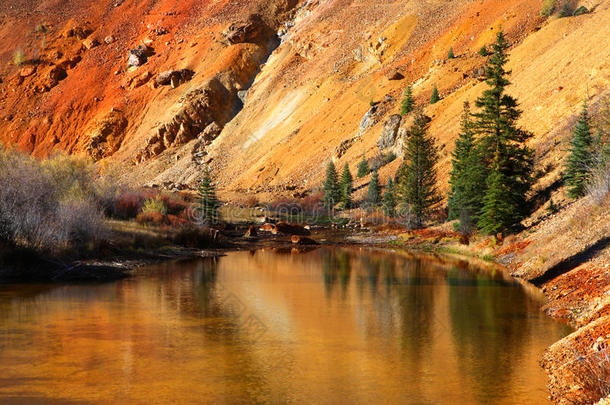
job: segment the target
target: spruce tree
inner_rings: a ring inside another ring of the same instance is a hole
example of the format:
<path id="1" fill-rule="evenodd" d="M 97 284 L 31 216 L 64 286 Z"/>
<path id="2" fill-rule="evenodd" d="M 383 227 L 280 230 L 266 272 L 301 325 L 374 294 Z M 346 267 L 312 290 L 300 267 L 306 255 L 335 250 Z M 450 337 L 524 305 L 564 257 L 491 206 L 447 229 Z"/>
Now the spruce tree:
<path id="1" fill-rule="evenodd" d="M 366 176 L 370 173 L 370 169 L 368 163 L 368 162 L 364 154 L 363 153 L 362 159 L 358 165 L 357 168 L 357 176 L 358 178 L 362 178 Z"/>
<path id="2" fill-rule="evenodd" d="M 397 203 L 395 186 L 393 180 L 389 176 L 387 184 L 386 191 L 383 196 L 383 208 L 386 215 L 390 217 L 394 217 L 396 215 L 396 211 Z"/>
<path id="3" fill-rule="evenodd" d="M 575 128 L 571 142 L 570 153 L 568 157 L 564 175 L 564 180 L 568 188 L 568 195 L 572 198 L 579 198 L 585 195 L 586 191 L 586 187 L 591 178 L 594 164 L 594 153 L 593 148 L 594 140 L 591 131 L 590 119 L 588 113 L 587 105 L 583 104 L 582 110 Z"/>
<path id="4" fill-rule="evenodd" d="M 378 205 L 381 200 L 381 187 L 380 185 L 377 171 L 373 171 L 367 192 L 367 196 L 366 201 L 372 205 Z"/>
<path id="5" fill-rule="evenodd" d="M 216 196 L 216 192 L 212 177 L 209 169 L 206 168 L 202 179 L 198 188 L 198 204 L 197 208 L 201 216 L 202 225 L 206 225 L 209 226 L 217 224 L 220 220 L 219 210 L 220 204 Z"/>
<path id="6" fill-rule="evenodd" d="M 452 155 L 452 169 L 450 173 L 450 190 L 448 198 L 449 219 L 460 219 L 460 229 L 464 232 L 470 232 L 472 225 L 476 224 L 483 201 L 487 171 L 483 164 L 480 149 L 475 139 L 473 123 L 471 119 L 469 102 L 465 102 L 461 123 L 461 131 L 455 143 L 455 149 Z"/>
<path id="7" fill-rule="evenodd" d="M 437 181 L 437 174 L 435 166 L 438 160 L 438 154 L 434 139 L 427 135 L 430 118 L 420 113 L 415 119 L 414 123 L 408 131 L 404 154 L 404 162 L 397 175 L 398 188 L 401 205 L 410 206 L 415 227 L 421 227 L 429 216 L 433 207 L 442 200 L 436 187 Z"/>
<path id="8" fill-rule="evenodd" d="M 341 199 L 341 190 L 339 185 L 337 172 L 334 164 L 331 159 L 327 167 L 326 174 L 326 179 L 323 184 L 323 200 L 324 204 L 328 209 L 332 209 Z"/>
<path id="9" fill-rule="evenodd" d="M 343 171 L 341 177 L 340 187 L 341 193 L 341 198 L 340 200 L 343 208 L 348 209 L 352 207 L 353 203 L 352 199 L 353 187 L 353 178 L 349 169 L 348 163 L 346 163 Z"/>
<path id="10" fill-rule="evenodd" d="M 455 57 L 454 52 L 452 47 L 451 46 L 448 52 L 447 58 L 450 59 L 454 59 Z"/>
<path id="11" fill-rule="evenodd" d="M 441 100 L 438 92 L 437 85 L 435 84 L 431 95 L 430 104 L 434 104 Z"/>
<path id="12" fill-rule="evenodd" d="M 479 52 L 479 56 L 480 55 L 484 57 L 488 56 L 488 52 L 486 46 L 484 45 L 480 48 Z"/>
<path id="13" fill-rule="evenodd" d="M 487 190 L 485 194 L 481 216 L 478 225 L 481 230 L 487 234 L 494 235 L 502 233 L 509 227 L 514 225 L 514 218 L 518 216 L 518 207 L 515 207 L 512 201 L 507 198 L 511 191 L 507 185 L 511 183 L 499 169 L 493 168 L 487 179 Z"/>
<path id="14" fill-rule="evenodd" d="M 493 179 L 488 178 L 484 206 L 481 212 L 480 220 L 486 219 L 480 226 L 487 230 L 497 229 L 504 232 L 513 228 L 527 215 L 528 209 L 526 197 L 532 183 L 531 174 L 534 154 L 525 145 L 531 134 L 519 128 L 516 123 L 521 114 L 516 99 L 506 94 L 505 89 L 510 83 L 507 77 L 510 73 L 503 68 L 507 62 L 507 53 L 508 45 L 501 30 L 492 46 L 493 54 L 486 67 L 486 82 L 489 87 L 475 102 L 480 111 L 472 115 L 475 117 L 474 129 L 480 140 L 482 158 L 490 176 L 495 173 Z M 503 210 L 503 215 L 496 215 L 493 206 L 500 204 L 493 198 L 502 198 L 501 204 L 508 204 L 510 209 Z M 499 195 L 497 190 L 502 190 L 507 194 Z M 494 190 L 490 189 L 492 185 L 496 186 Z M 506 182 L 501 185 L 497 182 Z"/>
<path id="15" fill-rule="evenodd" d="M 401 115 L 404 116 L 413 111 L 415 106 L 415 105 L 412 93 L 412 87 L 410 84 L 406 89 L 404 93 L 404 97 L 402 102 L 401 105 Z"/>

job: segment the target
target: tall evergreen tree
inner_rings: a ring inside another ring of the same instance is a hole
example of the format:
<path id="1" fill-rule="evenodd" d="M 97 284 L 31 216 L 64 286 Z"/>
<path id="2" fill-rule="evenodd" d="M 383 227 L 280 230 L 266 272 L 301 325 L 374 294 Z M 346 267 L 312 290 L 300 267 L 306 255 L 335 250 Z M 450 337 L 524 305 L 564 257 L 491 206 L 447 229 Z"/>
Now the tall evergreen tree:
<path id="1" fill-rule="evenodd" d="M 437 179 L 437 174 L 435 166 L 438 160 L 438 152 L 433 138 L 427 136 L 430 118 L 420 113 L 415 119 L 414 123 L 408 131 L 404 154 L 404 162 L 397 175 L 399 195 L 402 205 L 410 205 L 415 227 L 421 227 L 429 216 L 433 207 L 442 200 L 436 187 Z"/>
<path id="2" fill-rule="evenodd" d="M 220 204 L 216 196 L 216 192 L 212 177 L 209 169 L 206 168 L 202 179 L 198 188 L 198 204 L 197 208 L 201 216 L 202 224 L 209 226 L 217 224 L 220 220 L 219 210 Z"/>
<path id="3" fill-rule="evenodd" d="M 475 138 L 469 103 L 465 101 L 461 124 L 461 131 L 455 143 L 455 149 L 452 155 L 452 169 L 450 173 L 450 190 L 448 198 L 449 219 L 460 219 L 460 229 L 465 232 L 469 232 L 472 226 L 477 222 L 479 213 L 482 207 L 485 190 L 487 171 L 483 163 L 481 153 Z"/>
<path id="4" fill-rule="evenodd" d="M 393 181 L 390 176 L 388 179 L 386 190 L 383 196 L 383 208 L 386 215 L 390 217 L 394 217 L 396 215 L 396 211 L 397 203 L 395 186 Z"/>
<path id="5" fill-rule="evenodd" d="M 452 47 L 451 46 L 448 52 L 447 58 L 450 59 L 456 58 L 455 57 L 455 55 Z"/>
<path id="6" fill-rule="evenodd" d="M 564 178 L 565 182 L 568 187 L 568 193 L 571 198 L 579 198 L 585 195 L 587 183 L 590 181 L 594 167 L 594 153 L 593 149 L 594 139 L 591 133 L 591 129 L 590 120 L 586 103 L 584 103 L 570 143 L 570 152 L 565 169 Z"/>
<path id="7" fill-rule="evenodd" d="M 372 205 L 378 205 L 381 200 L 381 187 L 380 185 L 377 171 L 373 171 L 367 192 L 367 196 L 366 200 Z"/>
<path id="8" fill-rule="evenodd" d="M 353 203 L 352 199 L 353 187 L 353 178 L 351 172 L 350 172 L 348 163 L 346 163 L 343 171 L 341 177 L 340 187 L 341 195 L 341 199 L 340 199 L 342 207 L 348 209 L 352 207 Z"/>
<path id="9" fill-rule="evenodd" d="M 484 202 L 479 223 L 479 228 L 484 232 L 491 235 L 502 233 L 509 227 L 513 225 L 514 218 L 519 216 L 518 209 L 507 197 L 511 191 L 507 185 L 511 183 L 499 169 L 493 168 L 487 179 L 487 189 L 484 198 Z"/>
<path id="10" fill-rule="evenodd" d="M 481 218 L 485 217 L 485 229 L 498 229 L 504 232 L 516 226 L 528 213 L 526 195 L 530 189 L 532 182 L 531 174 L 533 161 L 533 152 L 524 145 L 531 136 L 531 134 L 519 128 L 516 123 L 521 114 L 516 99 L 506 94 L 505 89 L 510 83 L 507 77 L 510 73 L 504 67 L 508 60 L 506 52 L 509 47 L 501 30 L 497 35 L 496 42 L 492 45 L 493 55 L 486 66 L 487 85 L 489 86 L 476 101 L 476 106 L 481 110 L 473 115 L 475 119 L 474 128 L 476 134 L 480 137 L 482 157 L 489 173 L 497 172 L 492 179 L 487 180 L 488 187 L 484 201 L 484 207 L 481 213 Z M 494 215 L 492 207 L 498 203 L 492 198 L 501 198 L 512 208 L 501 215 Z M 491 226 L 490 222 L 498 220 L 503 222 Z M 503 190 L 507 193 L 501 197 L 497 190 Z M 493 190 L 489 187 L 493 184 L 498 186 Z M 496 183 L 500 181 L 506 182 L 500 186 Z"/>
<path id="11" fill-rule="evenodd" d="M 430 104 L 434 104 L 441 100 L 438 92 L 437 85 L 435 84 L 431 95 Z"/>
<path id="12" fill-rule="evenodd" d="M 326 179 L 323 184 L 323 200 L 324 204 L 328 209 L 332 209 L 341 199 L 341 191 L 340 186 L 338 180 L 338 175 L 334 164 L 331 159 L 327 167 L 326 174 Z"/>
<path id="13" fill-rule="evenodd" d="M 357 167 L 357 176 L 358 178 L 362 178 L 366 176 L 370 173 L 370 169 L 368 163 L 368 162 L 364 154 L 363 153 L 362 159 L 359 163 Z"/>
<path id="14" fill-rule="evenodd" d="M 415 106 L 415 104 L 412 93 L 412 87 L 410 84 L 406 89 L 404 93 L 404 97 L 402 102 L 401 105 L 401 115 L 404 116 L 413 111 Z"/>

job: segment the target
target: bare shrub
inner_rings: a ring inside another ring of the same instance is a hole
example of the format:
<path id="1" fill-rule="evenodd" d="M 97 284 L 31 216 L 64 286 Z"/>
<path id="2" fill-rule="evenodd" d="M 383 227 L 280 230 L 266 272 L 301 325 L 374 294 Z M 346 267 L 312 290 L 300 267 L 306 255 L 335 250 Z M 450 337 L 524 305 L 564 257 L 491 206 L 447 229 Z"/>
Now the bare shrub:
<path id="1" fill-rule="evenodd" d="M 31 248 L 42 251 L 58 251 L 98 241 L 104 234 L 102 213 L 96 201 L 95 186 L 92 167 L 76 158 L 60 156 L 41 162 L 15 151 L 0 149 L 0 176 L 4 184 L 0 188 L 0 238 L 10 244 Z"/>
<path id="2" fill-rule="evenodd" d="M 594 203 L 599 205 L 609 197 L 610 193 L 610 162 L 606 162 L 606 163 L 600 166 L 594 173 L 594 175 L 590 183 L 588 184 L 587 189 L 588 194 L 590 195 Z"/>
<path id="3" fill-rule="evenodd" d="M 572 402 L 581 404 L 584 403 L 594 403 L 607 396 L 610 395 L 610 355 L 607 348 L 599 348 L 599 349 L 585 355 L 575 353 L 575 359 L 568 364 L 580 389 Z"/>

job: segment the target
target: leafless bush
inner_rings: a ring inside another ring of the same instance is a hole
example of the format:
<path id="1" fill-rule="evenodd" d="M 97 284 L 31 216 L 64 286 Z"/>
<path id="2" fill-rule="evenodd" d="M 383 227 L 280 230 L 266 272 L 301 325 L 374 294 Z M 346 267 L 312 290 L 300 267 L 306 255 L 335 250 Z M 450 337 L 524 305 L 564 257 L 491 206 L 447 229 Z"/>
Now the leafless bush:
<path id="1" fill-rule="evenodd" d="M 610 355 L 607 348 L 601 347 L 594 351 L 585 355 L 575 354 L 575 359 L 568 364 L 575 377 L 576 382 L 580 389 L 572 402 L 582 404 L 587 403 L 594 403 L 610 394 Z"/>
<path id="2" fill-rule="evenodd" d="M 595 170 L 594 175 L 590 183 L 588 184 L 587 189 L 588 194 L 589 194 L 594 202 L 599 205 L 610 195 L 610 162 L 607 162 L 599 166 L 597 170 Z"/>
<path id="3" fill-rule="evenodd" d="M 41 162 L 15 151 L 0 149 L 0 177 L 3 183 L 0 189 L 0 239 L 12 244 L 42 251 L 57 251 L 80 246 L 99 240 L 103 234 L 103 218 L 97 197 L 95 182 L 91 165 L 80 159 L 60 156 Z"/>

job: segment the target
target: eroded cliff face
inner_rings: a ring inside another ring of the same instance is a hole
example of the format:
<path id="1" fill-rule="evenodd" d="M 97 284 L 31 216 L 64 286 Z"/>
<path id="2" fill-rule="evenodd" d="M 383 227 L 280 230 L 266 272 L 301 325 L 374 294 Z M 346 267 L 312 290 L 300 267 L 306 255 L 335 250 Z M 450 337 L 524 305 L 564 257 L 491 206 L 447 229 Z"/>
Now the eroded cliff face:
<path id="1" fill-rule="evenodd" d="M 0 12 L 0 78 L 0 139 L 41 157 L 58 150 L 89 153 L 94 159 L 118 164 L 118 169 L 131 183 L 195 186 L 205 164 L 212 167 L 225 198 L 237 198 L 245 192 L 257 192 L 263 198 L 279 194 L 301 194 L 318 187 L 329 158 L 341 166 L 347 161 L 353 169 L 363 153 L 370 157 L 392 150 L 398 153 L 409 118 L 399 119 L 401 94 L 412 83 L 415 99 L 432 118 L 431 131 L 441 144 L 441 189 L 445 187 L 463 101 L 473 101 L 483 91 L 482 70 L 486 58 L 477 53 L 482 46 L 491 43 L 501 26 L 511 41 L 512 94 L 518 98 L 524 113 L 520 124 L 535 134 L 531 146 L 536 149 L 540 166 L 548 169 L 538 183 L 541 188 L 557 177 L 568 137 L 568 125 L 584 98 L 593 106 L 608 89 L 609 3 L 580 2 L 594 11 L 582 16 L 559 19 L 541 17 L 539 0 L 439 1 L 300 0 L 250 1 L 76 1 L 69 7 L 50 1 L 27 3 L 9 0 Z M 16 49 L 24 49 L 29 59 L 22 68 L 10 62 Z M 393 174 L 400 159 L 380 169 L 381 179 Z M 435 105 L 427 104 L 434 84 L 443 98 Z M 451 46 L 457 58 L 446 59 Z"/>

